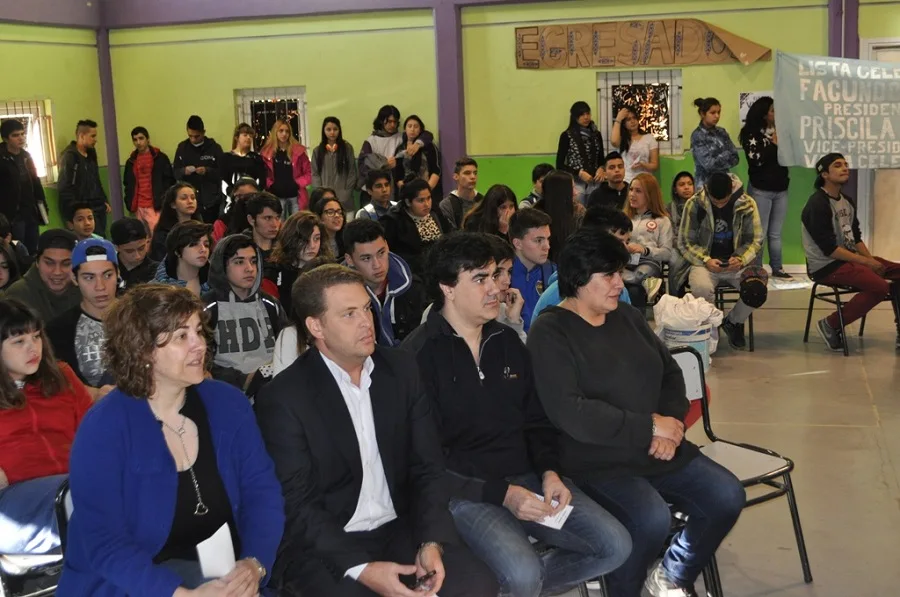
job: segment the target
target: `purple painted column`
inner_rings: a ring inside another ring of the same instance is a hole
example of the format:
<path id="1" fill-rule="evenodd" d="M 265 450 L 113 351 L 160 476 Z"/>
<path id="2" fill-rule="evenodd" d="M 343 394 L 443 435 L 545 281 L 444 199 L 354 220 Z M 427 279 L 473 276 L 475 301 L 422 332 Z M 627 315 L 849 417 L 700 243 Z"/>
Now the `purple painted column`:
<path id="1" fill-rule="evenodd" d="M 123 217 L 123 191 L 120 159 L 117 136 L 117 124 L 113 83 L 108 29 L 102 28 L 97 30 L 97 45 L 103 116 L 103 128 L 107 151 L 109 191 L 109 198 L 113 216 L 117 219 Z"/>
<path id="2" fill-rule="evenodd" d="M 860 4 L 859 0 L 845 0 L 844 13 L 843 33 L 844 39 L 844 57 L 858 59 L 860 55 L 859 26 L 859 16 Z"/>
<path id="3" fill-rule="evenodd" d="M 843 55 L 843 0 L 829 0 L 828 5 L 828 56 L 839 57 Z"/>
<path id="4" fill-rule="evenodd" d="M 437 72 L 438 118 L 439 141 L 442 154 L 442 164 L 444 189 L 448 191 L 453 188 L 451 181 L 455 161 L 466 154 L 466 140 L 464 106 L 464 88 L 462 68 L 461 8 L 453 2 L 437 2 L 434 9 L 435 35 Z"/>

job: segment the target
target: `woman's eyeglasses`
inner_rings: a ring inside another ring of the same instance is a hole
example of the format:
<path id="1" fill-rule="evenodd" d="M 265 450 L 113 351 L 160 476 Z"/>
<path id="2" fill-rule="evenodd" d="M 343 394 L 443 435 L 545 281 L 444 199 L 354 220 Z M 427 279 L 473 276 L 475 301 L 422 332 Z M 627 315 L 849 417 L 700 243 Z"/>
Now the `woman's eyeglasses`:
<path id="1" fill-rule="evenodd" d="M 343 211 L 339 209 L 327 209 L 323 210 L 323 215 L 331 217 L 342 216 L 343 216 Z"/>

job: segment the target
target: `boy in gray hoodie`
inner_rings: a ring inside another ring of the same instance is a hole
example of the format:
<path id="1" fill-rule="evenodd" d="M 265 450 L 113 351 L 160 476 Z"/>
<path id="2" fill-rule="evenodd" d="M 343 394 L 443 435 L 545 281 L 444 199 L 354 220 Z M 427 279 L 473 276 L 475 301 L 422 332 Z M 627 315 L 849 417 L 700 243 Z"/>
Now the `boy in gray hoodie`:
<path id="1" fill-rule="evenodd" d="M 252 397 L 269 376 L 276 339 L 284 324 L 284 311 L 277 300 L 259 289 L 262 281 L 262 253 L 249 237 L 240 233 L 224 237 L 216 246 L 210 259 L 209 282 L 210 290 L 203 295 L 214 336 L 214 358 L 212 370 L 213 377 L 236 386 Z"/>

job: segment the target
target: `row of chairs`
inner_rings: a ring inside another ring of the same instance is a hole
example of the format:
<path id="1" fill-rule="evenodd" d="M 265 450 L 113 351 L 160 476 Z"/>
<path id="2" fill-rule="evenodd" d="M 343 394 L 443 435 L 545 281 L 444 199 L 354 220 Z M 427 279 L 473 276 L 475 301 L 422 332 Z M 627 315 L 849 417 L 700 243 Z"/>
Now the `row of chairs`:
<path id="1" fill-rule="evenodd" d="M 768 449 L 748 444 L 732 442 L 719 438 L 712 430 L 706 381 L 701 358 L 698 352 L 688 346 L 672 349 L 673 356 L 683 372 L 688 400 L 700 402 L 704 429 L 708 443 L 701 447 L 701 452 L 736 475 L 746 488 L 763 487 L 766 493 L 747 499 L 746 508 L 782 497 L 787 498 L 805 583 L 811 583 L 813 579 L 800 520 L 798 507 L 791 479 L 794 464 L 792 460 Z M 58 573 L 62 563 L 62 554 L 47 556 L 0 556 L 0 597 L 12 597 L 10 586 L 12 577 L 37 577 Z M 67 525 L 74 508 L 67 480 L 60 487 L 56 501 L 57 518 L 64 553 Z M 708 597 L 725 597 L 716 560 L 714 556 L 702 574 Z M 685 514 L 672 509 L 672 536 L 688 521 Z M 54 594 L 55 586 L 30 593 L 26 597 L 40 597 Z M 578 588 L 580 597 L 588 597 L 587 587 L 583 584 Z M 600 579 L 601 596 L 608 597 L 604 581 Z M 548 554 L 553 548 L 535 547 Z"/>

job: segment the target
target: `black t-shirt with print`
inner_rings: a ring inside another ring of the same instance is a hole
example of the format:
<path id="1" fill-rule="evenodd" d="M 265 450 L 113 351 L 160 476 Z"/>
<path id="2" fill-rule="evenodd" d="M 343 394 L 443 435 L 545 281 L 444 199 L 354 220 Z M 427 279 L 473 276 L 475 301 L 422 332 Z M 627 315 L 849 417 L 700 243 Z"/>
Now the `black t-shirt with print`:
<path id="1" fill-rule="evenodd" d="M 734 201 L 730 201 L 722 207 L 718 207 L 712 203 L 712 209 L 714 221 L 714 227 L 713 242 L 710 251 L 711 258 L 726 262 L 731 258 L 734 252 L 734 240 L 733 219 Z"/>

